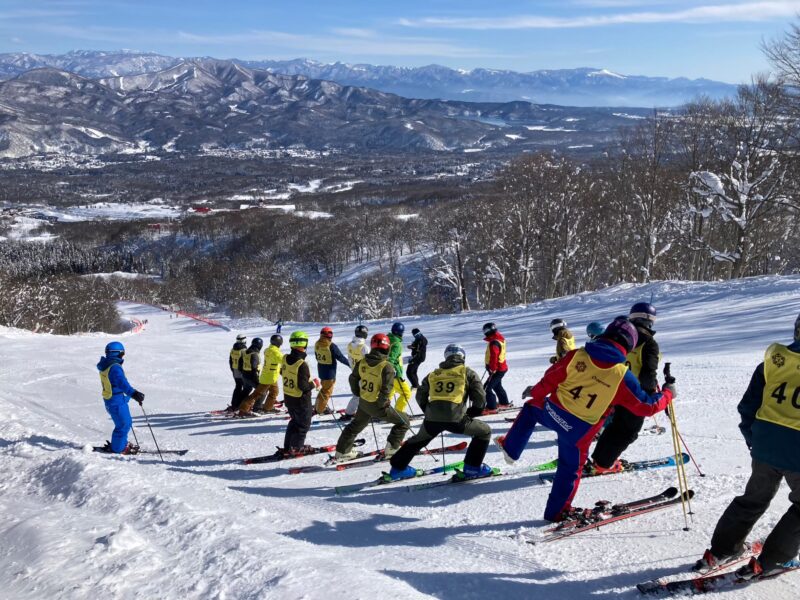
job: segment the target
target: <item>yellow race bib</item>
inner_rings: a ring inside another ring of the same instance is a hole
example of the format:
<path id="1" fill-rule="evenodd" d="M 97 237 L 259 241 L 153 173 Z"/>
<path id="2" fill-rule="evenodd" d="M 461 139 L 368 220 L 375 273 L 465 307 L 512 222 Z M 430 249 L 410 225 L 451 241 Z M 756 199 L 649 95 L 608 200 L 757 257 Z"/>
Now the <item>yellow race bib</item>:
<path id="1" fill-rule="evenodd" d="M 302 397 L 303 393 L 299 386 L 299 368 L 305 361 L 301 359 L 291 365 L 287 364 L 285 356 L 281 368 L 284 395 L 296 398 Z"/>
<path id="2" fill-rule="evenodd" d="M 361 360 L 358 364 L 360 398 L 368 402 L 377 402 L 382 382 L 382 375 L 384 368 L 388 362 L 384 360 L 374 366 L 369 366 L 366 360 Z"/>
<path id="3" fill-rule="evenodd" d="M 766 351 L 764 362 L 764 374 L 766 383 L 764 388 L 761 406 L 756 414 L 755 418 L 796 430 L 800 430 L 800 354 L 793 352 L 783 345 L 779 344 L 772 344 Z"/>
<path id="4" fill-rule="evenodd" d="M 428 378 L 430 391 L 428 399 L 432 402 L 437 401 L 450 402 L 455 404 L 459 404 L 463 403 L 466 389 L 466 368 L 464 364 L 453 368 L 447 369 L 438 368 L 429 375 Z"/>
<path id="5" fill-rule="evenodd" d="M 585 348 L 581 348 L 573 354 L 567 369 L 566 379 L 558 387 L 556 393 L 561 405 L 576 417 L 590 424 L 596 424 L 602 417 L 612 402 L 622 381 L 628 369 L 624 363 L 618 364 L 606 369 L 601 368 L 593 364 Z"/>
<path id="6" fill-rule="evenodd" d="M 324 344 L 318 341 L 315 345 L 315 352 L 316 358 L 318 363 L 324 365 L 333 365 L 333 359 L 331 349 L 329 344 Z"/>
<path id="7" fill-rule="evenodd" d="M 485 355 L 485 363 L 486 365 L 490 364 L 491 356 L 491 345 L 496 342 L 500 345 L 500 350 L 498 358 L 498 362 L 501 363 L 505 362 L 506 358 L 506 342 L 499 340 L 495 340 L 487 344 Z"/>
<path id="8" fill-rule="evenodd" d="M 283 360 L 283 356 L 278 347 L 271 345 L 264 351 L 264 365 L 258 382 L 265 385 L 272 385 L 278 382 L 281 367 Z"/>

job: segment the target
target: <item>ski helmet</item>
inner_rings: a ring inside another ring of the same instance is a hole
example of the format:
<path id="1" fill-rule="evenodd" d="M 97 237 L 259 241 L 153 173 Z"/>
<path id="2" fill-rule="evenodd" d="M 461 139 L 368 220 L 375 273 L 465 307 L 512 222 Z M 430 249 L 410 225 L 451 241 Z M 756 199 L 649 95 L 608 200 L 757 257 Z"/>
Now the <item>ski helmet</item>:
<path id="1" fill-rule="evenodd" d="M 263 346 L 263 342 L 262 338 L 258 337 L 254 337 L 252 341 L 251 346 L 256 349 L 260 350 Z"/>
<path id="2" fill-rule="evenodd" d="M 121 356 L 125 354 L 125 349 L 122 343 L 117 341 L 112 341 L 105 346 L 105 352 L 106 356 Z"/>
<path id="3" fill-rule="evenodd" d="M 550 321 L 550 329 L 553 334 L 558 330 L 567 327 L 567 322 L 562 319 L 556 318 Z"/>
<path id="4" fill-rule="evenodd" d="M 355 337 L 366 339 L 368 335 L 368 327 L 364 325 L 358 325 L 355 329 Z"/>
<path id="5" fill-rule="evenodd" d="M 605 328 L 600 322 L 595 321 L 588 324 L 586 328 L 586 332 L 588 337 L 593 340 L 604 332 Z"/>
<path id="6" fill-rule="evenodd" d="M 623 316 L 619 316 L 607 326 L 602 336 L 623 346 L 628 353 L 633 350 L 638 344 L 638 333 L 635 327 L 627 317 Z"/>
<path id="7" fill-rule="evenodd" d="M 642 325 L 649 329 L 656 322 L 656 309 L 652 304 L 645 302 L 640 302 L 632 305 L 629 315 L 629 319 L 635 324 Z"/>
<path id="8" fill-rule="evenodd" d="M 403 337 L 402 336 L 405 330 L 405 325 L 401 322 L 394 322 L 391 328 L 391 333 L 397 336 Z"/>
<path id="9" fill-rule="evenodd" d="M 326 326 L 321 329 L 320 333 L 320 337 L 330 339 L 334 338 L 333 337 L 333 330 L 329 327 Z"/>
<path id="10" fill-rule="evenodd" d="M 370 343 L 370 348 L 386 351 L 388 351 L 390 347 L 390 342 L 388 336 L 385 334 L 379 333 L 372 336 Z"/>
<path id="11" fill-rule="evenodd" d="M 307 348 L 309 339 L 307 334 L 303 331 L 296 331 L 291 334 L 290 339 L 290 347 L 303 349 Z"/>
<path id="12" fill-rule="evenodd" d="M 413 328 L 411 333 L 412 333 L 413 336 L 415 336 L 420 333 L 421 333 L 419 329 L 417 328 Z"/>
<path id="13" fill-rule="evenodd" d="M 484 336 L 488 336 L 492 335 L 498 331 L 496 324 L 493 322 L 489 322 L 484 324 L 482 329 Z"/>
<path id="14" fill-rule="evenodd" d="M 445 359 L 446 359 L 454 355 L 460 355 L 464 360 L 466 356 L 465 351 L 463 347 L 455 343 L 451 343 L 445 348 L 444 355 Z"/>
<path id="15" fill-rule="evenodd" d="M 278 347 L 282 346 L 283 342 L 283 337 L 279 334 L 275 334 L 271 336 L 270 340 L 270 344 Z"/>
<path id="16" fill-rule="evenodd" d="M 238 334 L 236 337 L 236 341 L 238 342 L 242 342 L 246 341 L 247 337 L 245 334 Z"/>

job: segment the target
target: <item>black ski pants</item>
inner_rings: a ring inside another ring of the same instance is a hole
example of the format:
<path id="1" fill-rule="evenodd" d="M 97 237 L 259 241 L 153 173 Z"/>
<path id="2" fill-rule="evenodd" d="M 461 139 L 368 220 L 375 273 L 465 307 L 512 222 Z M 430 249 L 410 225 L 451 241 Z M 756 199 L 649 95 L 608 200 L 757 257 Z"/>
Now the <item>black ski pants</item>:
<path id="1" fill-rule="evenodd" d="M 604 468 L 610 468 L 614 463 L 631 444 L 635 442 L 646 418 L 637 416 L 622 406 L 615 406 L 611 421 L 602 432 L 596 444 L 592 454 L 593 461 L 598 465 Z"/>
<path id="2" fill-rule="evenodd" d="M 306 436 L 311 427 L 312 417 L 314 413 L 310 393 L 306 397 L 296 398 L 288 396 L 284 396 L 284 405 L 289 413 L 290 419 L 286 429 L 284 441 L 284 450 L 297 450 L 302 448 L 305 444 Z"/>
<path id="3" fill-rule="evenodd" d="M 484 385 L 486 396 L 486 410 L 496 410 L 498 403 L 498 399 L 501 406 L 505 406 L 510 405 L 506 391 L 502 385 L 502 380 L 508 371 L 496 371 L 494 374 L 490 375 Z"/>
<path id="4" fill-rule="evenodd" d="M 741 547 L 753 527 L 769 506 L 779 489 L 781 483 L 784 478 L 790 489 L 789 499 L 792 504 L 775 526 L 764 542 L 763 549 L 759 559 L 762 566 L 767 570 L 797 557 L 800 546 L 800 473 L 775 468 L 765 463 L 752 459 L 752 475 L 746 486 L 744 494 L 735 498 L 724 512 L 715 529 L 711 543 L 711 552 L 717 556 L 731 555 Z"/>
<path id="5" fill-rule="evenodd" d="M 405 442 L 400 449 L 390 460 L 391 466 L 397 469 L 403 469 L 407 467 L 415 456 L 442 432 L 446 431 L 472 437 L 464 459 L 465 465 L 479 467 L 482 463 L 489 445 L 491 437 L 491 429 L 485 422 L 465 416 L 460 422 L 435 422 L 424 420 L 417 434 Z"/>
<path id="6" fill-rule="evenodd" d="M 411 360 L 408 364 L 406 372 L 409 381 L 412 388 L 418 388 L 419 386 L 418 369 L 421 364 L 421 361 L 417 361 Z"/>

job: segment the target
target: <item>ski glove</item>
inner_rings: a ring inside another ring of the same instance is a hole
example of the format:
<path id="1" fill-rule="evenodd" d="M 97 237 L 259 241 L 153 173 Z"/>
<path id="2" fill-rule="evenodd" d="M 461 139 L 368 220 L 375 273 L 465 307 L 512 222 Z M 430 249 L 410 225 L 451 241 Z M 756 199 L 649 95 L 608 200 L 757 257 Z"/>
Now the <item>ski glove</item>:
<path id="1" fill-rule="evenodd" d="M 146 396 L 141 392 L 139 391 L 135 391 L 131 396 L 141 407 Z"/>
<path id="2" fill-rule="evenodd" d="M 672 382 L 665 383 L 665 384 L 662 388 L 662 390 L 668 390 L 671 392 L 673 400 L 677 397 L 677 393 L 674 381 L 674 378 L 671 378 Z"/>
<path id="3" fill-rule="evenodd" d="M 527 399 L 532 398 L 532 391 L 534 386 L 533 386 L 528 385 L 524 390 L 521 397 L 523 400 Z"/>
<path id="4" fill-rule="evenodd" d="M 550 364 L 554 364 L 559 361 L 557 356 L 551 356 L 549 360 Z"/>

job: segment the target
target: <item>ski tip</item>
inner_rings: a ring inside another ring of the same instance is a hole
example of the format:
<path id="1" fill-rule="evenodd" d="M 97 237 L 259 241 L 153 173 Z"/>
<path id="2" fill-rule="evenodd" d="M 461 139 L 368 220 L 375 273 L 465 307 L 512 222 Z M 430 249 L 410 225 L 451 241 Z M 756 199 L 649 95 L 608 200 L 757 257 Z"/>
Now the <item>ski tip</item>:
<path id="1" fill-rule="evenodd" d="M 673 486 L 666 489 L 662 494 L 664 496 L 670 498 L 677 496 L 679 492 L 678 488 L 677 488 Z"/>

